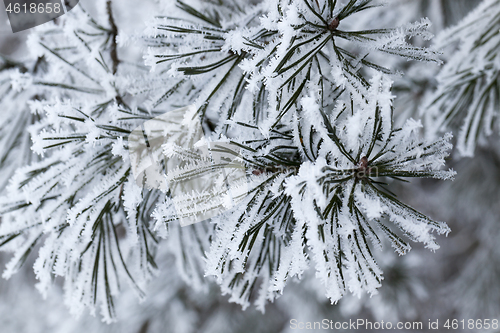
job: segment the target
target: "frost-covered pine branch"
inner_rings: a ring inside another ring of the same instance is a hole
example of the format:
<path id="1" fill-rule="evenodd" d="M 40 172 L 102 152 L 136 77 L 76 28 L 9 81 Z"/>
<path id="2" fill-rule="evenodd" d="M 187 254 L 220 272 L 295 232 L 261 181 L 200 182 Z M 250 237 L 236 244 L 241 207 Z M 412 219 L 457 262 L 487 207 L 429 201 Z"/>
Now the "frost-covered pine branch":
<path id="1" fill-rule="evenodd" d="M 124 139 L 142 119 L 141 111 L 130 108 L 124 101 L 128 82 L 127 76 L 138 72 L 136 67 L 119 66 L 124 75 L 114 75 L 118 65 L 114 47 L 116 33 L 107 21 L 100 24 L 80 9 L 75 9 L 59 24 L 46 24 L 30 37 L 30 44 L 35 53 L 47 60 L 49 66 L 46 74 L 41 77 L 32 77 L 30 84 L 42 91 L 51 91 L 51 98 L 31 103 L 31 111 L 41 119 L 29 127 L 34 141 L 33 150 L 44 157 L 41 161 L 21 168 L 16 173 L 8 187 L 9 195 L 2 199 L 2 212 L 1 237 L 4 248 L 15 252 L 3 275 L 7 279 L 15 273 L 31 252 L 43 243 L 34 267 L 39 282 L 37 288 L 45 295 L 55 276 L 65 276 L 66 303 L 74 313 L 79 314 L 86 305 L 93 311 L 101 305 L 104 318 L 109 321 L 114 317 L 113 296 L 117 294 L 120 284 L 128 280 L 142 297 L 141 286 L 155 270 L 154 257 L 156 238 L 148 227 L 148 212 L 154 193 L 148 193 L 143 198 L 132 177 L 130 165 L 124 162 Z"/>
<path id="2" fill-rule="evenodd" d="M 462 156 L 472 156 L 479 140 L 498 132 L 498 113 L 500 102 L 500 1 L 496 0 L 485 0 L 459 24 L 442 33 L 436 43 L 440 47 L 459 44 L 458 49 L 448 61 L 438 76 L 438 87 L 423 109 L 427 118 L 430 132 L 434 133 L 447 129 L 458 129 L 457 148 Z"/>
<path id="3" fill-rule="evenodd" d="M 31 78 L 30 85 L 51 93 L 42 100 L 32 103 L 30 110 L 41 118 L 29 128 L 34 142 L 32 149 L 42 156 L 41 161 L 20 168 L 10 182 L 8 196 L 2 198 L 0 236 L 5 249 L 15 253 L 3 276 L 10 277 L 39 243 L 43 243 L 34 266 L 42 293 L 46 291 L 55 276 L 64 276 L 66 302 L 74 313 L 100 308 L 106 321 L 114 319 L 114 300 L 125 280 L 143 297 L 143 287 L 156 271 L 155 254 L 159 236 L 175 258 L 179 275 L 196 290 L 206 289 L 206 276 L 213 276 L 229 299 L 246 307 L 253 301 L 262 312 L 267 304 L 281 294 L 290 278 L 301 277 L 312 264 L 332 303 L 347 293 L 375 293 L 384 277 L 371 252 L 387 238 L 400 255 L 411 249 L 406 238 L 437 250 L 434 234 L 448 234 L 447 224 L 430 219 L 399 200 L 388 188 L 388 183 L 409 178 L 452 179 L 454 171 L 441 171 L 450 148 L 450 135 L 430 141 L 420 138 L 420 122 L 409 119 L 401 129 L 393 126 L 392 69 L 383 67 L 375 53 L 440 64 L 438 52 L 409 43 L 413 37 L 431 38 L 428 19 L 394 28 L 383 26 L 367 30 L 350 29 L 349 21 L 378 4 L 372 0 L 356 0 L 228 1 L 213 2 L 194 0 L 165 3 L 166 16 L 154 18 L 142 40 L 149 46 L 146 57 L 153 74 L 122 59 L 117 43 L 127 40 L 114 22 L 112 2 L 108 1 L 99 20 L 90 17 L 83 9 L 73 10 L 58 23 L 45 25 L 29 38 L 35 56 L 46 58 L 50 66 L 44 76 Z M 145 157 L 159 163 L 151 170 Z M 184 228 L 179 226 L 202 221 Z"/>
<path id="4" fill-rule="evenodd" d="M 406 177 L 428 177 L 448 179 L 454 175 L 453 171 L 439 171 L 450 148 L 449 135 L 435 142 L 426 142 L 419 139 L 420 122 L 409 120 L 402 129 L 392 129 L 390 83 L 380 77 L 371 82 L 372 86 L 366 93 L 371 102 L 360 105 L 353 104 L 353 110 L 339 99 L 336 107 L 328 117 L 318 105 L 319 96 L 302 98 L 302 105 L 289 125 L 281 129 L 276 138 L 262 143 L 256 130 L 248 141 L 234 140 L 232 144 L 242 148 L 241 159 L 247 162 L 251 180 L 245 204 L 212 220 L 217 222 L 217 229 L 208 258 L 207 273 L 216 276 L 224 292 L 232 294 L 232 300 L 247 306 L 252 294 L 259 284 L 259 277 L 264 278 L 259 293 L 259 308 L 263 308 L 265 299 L 273 300 L 283 289 L 287 280 L 296 275 L 300 277 L 309 264 L 310 257 L 315 263 L 317 274 L 327 287 L 327 294 L 334 303 L 348 290 L 357 294 L 364 289 L 374 294 L 382 279 L 382 273 L 373 260 L 368 239 L 377 247 L 381 245 L 379 235 L 388 237 L 399 254 L 404 254 L 411 248 L 398 232 L 433 249 L 439 248 L 430 232 L 445 233 L 450 231 L 445 224 L 433 221 L 401 202 L 385 187 L 382 180 L 386 178 L 399 180 Z M 184 173 L 212 173 L 213 169 L 201 170 L 194 163 L 192 168 L 185 168 Z"/>
<path id="5" fill-rule="evenodd" d="M 355 95 L 360 94 L 368 85 L 364 68 L 371 68 L 384 73 L 391 73 L 390 69 L 385 68 L 370 61 L 369 53 L 376 51 L 418 60 L 440 62 L 437 52 L 413 46 L 405 40 L 418 35 L 428 39 L 432 36 L 427 30 L 431 22 L 427 20 L 397 28 L 386 28 L 354 31 L 342 30 L 342 26 L 359 12 L 369 9 L 375 5 L 375 1 L 357 1 L 353 0 L 343 5 L 337 2 L 295 1 L 289 2 L 264 1 L 254 5 L 247 2 L 229 1 L 220 6 L 212 5 L 211 11 L 204 13 L 199 9 L 208 5 L 196 0 L 190 5 L 180 1 L 171 5 L 169 13 L 176 13 L 176 17 L 159 17 L 149 30 L 150 46 L 147 62 L 156 68 L 174 76 L 169 89 L 151 104 L 156 106 L 167 98 L 174 100 L 172 93 L 184 91 L 185 99 L 196 103 L 202 116 L 227 119 L 252 115 L 254 119 L 241 119 L 247 121 L 259 121 L 259 126 L 268 131 L 276 126 L 289 110 L 294 108 L 307 85 L 316 84 L 327 92 L 341 85 Z M 191 89 L 192 82 L 196 88 Z"/>
<path id="6" fill-rule="evenodd" d="M 31 79 L 44 73 L 47 63 L 44 58 L 40 58 L 33 60 L 17 61 L 3 56 L 0 62 L 0 85 L 1 93 L 0 107 L 2 114 L 0 128 L 0 168 L 1 172 L 4 176 L 0 182 L 0 189 L 4 189 L 10 177 L 12 176 L 16 169 L 27 164 L 36 159 L 30 149 L 31 143 L 29 134 L 25 130 L 38 119 L 38 116 L 30 112 L 29 105 L 32 102 L 43 98 L 42 93 L 31 84 Z"/>
<path id="7" fill-rule="evenodd" d="M 227 216 L 211 218 L 218 226 L 208 257 L 207 273 L 215 276 L 225 292 L 232 295 L 232 300 L 247 306 L 262 277 L 257 304 L 262 310 L 266 299 L 272 299 L 283 290 L 286 280 L 295 275 L 300 276 L 308 265 L 310 255 L 316 260 L 318 272 L 328 287 L 328 296 L 335 302 L 349 289 L 356 293 L 363 289 L 374 292 L 381 280 L 381 273 L 374 263 L 367 243 L 354 250 L 347 239 L 345 245 L 331 248 L 324 239 L 318 244 L 313 230 L 329 222 L 332 237 L 348 238 L 336 229 L 349 221 L 360 237 L 370 232 L 376 244 L 378 238 L 366 221 L 384 216 L 397 223 L 411 239 L 421 241 L 431 248 L 437 248 L 429 231 L 448 232 L 446 225 L 432 221 L 398 201 L 394 196 L 370 181 L 370 171 L 377 169 L 379 177 L 423 177 L 450 178 L 453 173 L 436 171 L 444 164 L 449 136 L 434 143 L 419 142 L 415 130 L 419 123 L 410 122 L 400 131 L 393 130 L 390 84 L 383 76 L 392 72 L 368 60 L 371 51 L 379 51 L 418 60 L 441 62 L 434 51 L 409 45 L 405 38 L 419 35 L 429 39 L 428 20 L 394 29 L 376 29 L 360 31 L 341 30 L 342 25 L 357 13 L 372 7 L 373 1 L 350 1 L 344 5 L 331 1 L 262 2 L 255 4 L 228 2 L 229 7 L 209 6 L 211 10 L 202 10 L 206 4 L 194 1 L 189 3 L 179 2 L 168 10 L 177 17 L 159 17 L 150 31 L 150 61 L 156 70 L 174 76 L 174 83 L 151 104 L 158 105 L 168 96 L 171 101 L 178 95 L 197 105 L 199 117 L 213 126 L 209 134 L 213 141 L 224 138 L 237 147 L 252 179 L 247 199 Z M 175 181 L 214 172 L 212 168 L 200 169 L 200 164 L 194 160 L 180 171 L 167 171 L 167 179 Z M 387 234 L 403 254 L 408 248 L 407 244 L 389 228 L 379 223 L 380 231 Z M 320 248 L 329 248 L 334 256 L 327 261 L 337 267 L 322 267 Z M 173 218 L 159 209 L 155 216 L 166 223 Z M 364 255 L 366 271 L 356 271 L 355 266 Z M 371 83 L 367 77 L 370 68 L 379 73 Z M 308 224 L 315 213 L 319 214 L 314 228 Z M 370 199 L 379 202 L 376 210 Z M 335 274 L 336 283 L 327 282 Z M 301 179 L 302 175 L 310 177 L 309 182 Z M 364 226 L 356 227 L 361 218 Z M 266 175 L 263 181 L 253 179 Z M 196 210 L 191 210 L 192 215 L 201 214 Z M 367 191 L 359 194 L 360 187 Z M 360 47 L 366 51 L 357 53 Z M 359 278 L 360 283 L 351 286 Z"/>

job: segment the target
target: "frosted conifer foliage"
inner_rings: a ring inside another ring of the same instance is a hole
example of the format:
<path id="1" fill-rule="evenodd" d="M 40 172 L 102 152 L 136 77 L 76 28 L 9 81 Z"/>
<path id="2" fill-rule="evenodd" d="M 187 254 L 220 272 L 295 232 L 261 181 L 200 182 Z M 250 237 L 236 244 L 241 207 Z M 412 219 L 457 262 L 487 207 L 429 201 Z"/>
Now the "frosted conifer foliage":
<path id="1" fill-rule="evenodd" d="M 432 143 L 419 140 L 420 123 L 410 119 L 400 130 L 392 129 L 392 108 L 391 83 L 386 77 L 391 71 L 368 60 L 370 51 L 380 51 L 422 61 L 440 62 L 435 51 L 409 45 L 405 39 L 417 35 L 430 39 L 427 20 L 399 28 L 358 31 L 342 31 L 342 22 L 376 4 L 371 1 L 350 1 L 344 4 L 334 1 L 263 1 L 255 5 L 230 1 L 221 6 L 192 1 L 173 4 L 168 9 L 177 16 L 159 17 L 148 31 L 149 53 L 147 59 L 156 72 L 172 75 L 176 83 L 152 101 L 153 107 L 179 98 L 196 104 L 199 116 L 213 129 L 205 133 L 216 143 L 220 140 L 241 147 L 239 159 L 246 164 L 249 180 L 249 195 L 238 207 L 212 220 L 216 225 L 216 233 L 208 253 L 207 274 L 215 276 L 223 291 L 231 295 L 231 300 L 248 307 L 254 297 L 257 307 L 263 310 L 265 302 L 280 294 L 289 278 L 302 275 L 313 258 L 320 278 L 327 286 L 327 294 L 334 303 L 348 290 L 355 293 L 365 290 L 374 293 L 381 282 L 382 273 L 373 260 L 366 236 L 377 246 L 380 235 L 385 234 L 400 254 L 406 253 L 410 247 L 387 221 L 400 228 L 402 234 L 433 249 L 437 247 L 431 232 L 448 233 L 445 223 L 433 221 L 397 200 L 394 195 L 383 187 L 383 178 L 417 177 L 452 178 L 453 171 L 439 171 L 450 147 L 450 134 Z M 194 158 L 187 167 L 167 173 L 167 179 L 203 176 L 214 169 L 201 169 Z M 159 206 L 154 216 L 160 224 L 174 220 L 172 211 Z M 168 156 L 176 156 L 175 149 L 166 144 Z M 354 54 L 360 44 L 367 52 L 362 54 Z M 188 156 L 177 151 L 177 157 L 189 160 Z M 372 80 L 367 79 L 369 73 L 377 73 Z M 200 213 L 194 209 L 190 212 L 195 216 Z"/>
<path id="2" fill-rule="evenodd" d="M 53 276 L 65 276 L 65 300 L 73 314 L 79 314 L 88 306 L 93 313 L 99 306 L 106 322 L 114 318 L 113 298 L 123 283 L 130 283 L 140 297 L 144 295 L 140 287 L 154 273 L 156 265 L 153 258 L 156 239 L 144 220 L 155 193 L 148 193 L 142 197 L 140 188 L 136 186 L 132 177 L 123 138 L 144 119 L 140 110 L 133 111 L 121 98 L 126 95 L 127 77 L 117 74 L 118 59 L 113 54 L 115 31 L 97 22 L 80 9 L 75 10 L 60 25 L 46 24 L 29 38 L 35 54 L 48 59 L 50 66 L 45 75 L 30 79 L 31 89 L 39 85 L 39 91 L 49 90 L 52 98 L 31 103 L 31 112 L 41 119 L 29 128 L 33 142 L 32 149 L 43 157 L 40 161 L 17 170 L 8 187 L 9 195 L 2 198 L 2 223 L 0 227 L 0 238 L 4 250 L 13 251 L 14 255 L 3 274 L 4 279 L 11 277 L 27 259 L 28 255 L 41 246 L 34 267 L 39 282 L 37 286 L 44 296 L 53 281 Z M 119 68 L 128 74 L 137 72 L 137 68 Z M 77 24 L 79 28 L 75 33 L 73 24 Z"/>
<path id="3" fill-rule="evenodd" d="M 400 255 L 411 249 L 406 238 L 437 250 L 434 234 L 448 234 L 447 224 L 430 219 L 397 199 L 388 188 L 388 183 L 410 177 L 452 179 L 454 171 L 442 171 L 451 135 L 429 141 L 420 138 L 420 122 L 409 119 L 401 129 L 394 129 L 390 70 L 374 62 L 370 55 L 376 51 L 408 59 L 440 63 L 437 52 L 411 45 L 407 40 L 416 36 L 430 39 L 428 19 L 396 28 L 350 31 L 346 22 L 377 3 L 371 0 L 332 1 L 219 1 L 164 2 L 167 15 L 154 18 L 146 32 L 146 63 L 152 66 L 152 74 L 119 57 L 116 42 L 127 42 L 114 23 L 111 2 L 107 2 L 104 20 L 91 18 L 85 11 L 74 10 L 58 24 L 45 25 L 29 40 L 36 55 L 49 58 L 51 66 L 44 77 L 31 80 L 31 84 L 51 92 L 50 97 L 32 104 L 32 112 L 42 118 L 30 127 L 34 149 L 42 160 L 21 168 L 11 180 L 9 194 L 1 200 L 0 244 L 15 255 L 3 275 L 9 278 L 38 246 L 42 244 L 34 267 L 42 294 L 48 289 L 54 276 L 64 276 L 66 302 L 74 313 L 100 308 L 106 322 L 114 319 L 114 299 L 126 280 L 141 298 L 143 287 L 156 271 L 155 252 L 159 235 L 168 251 L 174 254 L 179 275 L 197 290 L 204 289 L 205 276 L 213 277 L 225 294 L 245 308 L 253 301 L 260 310 L 282 293 L 288 281 L 313 266 L 331 301 L 336 303 L 346 292 L 374 294 L 384 278 L 370 251 L 381 246 L 381 237 L 387 237 Z M 153 119 L 166 119 L 165 135 L 157 138 L 162 143 L 154 147 L 155 158 L 164 154 L 166 161 L 155 170 L 163 173 L 148 184 L 163 184 L 161 189 L 141 187 L 132 174 L 130 135 Z M 231 168 L 235 169 L 235 201 L 227 203 L 227 191 L 183 191 L 185 180 L 196 182 L 196 178 L 222 183 Z M 207 147 L 230 163 L 217 164 L 197 153 Z M 213 216 L 208 220 L 180 229 L 179 220 L 198 221 L 200 216 Z M 167 112 L 188 106 L 189 113 Z"/>
<path id="4" fill-rule="evenodd" d="M 375 262 L 371 253 L 369 241 L 378 249 L 381 245 L 380 237 L 387 237 L 399 254 L 405 254 L 411 248 L 401 234 L 435 251 L 438 247 L 431 232 L 448 233 L 449 229 L 444 223 L 431 220 L 398 200 L 385 186 L 384 179 L 400 180 L 405 177 L 430 177 L 449 180 L 454 175 L 453 171 L 440 171 L 450 146 L 451 134 L 430 143 L 419 138 L 421 123 L 411 119 L 400 129 L 392 129 L 390 81 L 378 76 L 371 81 L 371 88 L 365 92 L 371 102 L 355 106 L 352 110 L 339 100 L 336 107 L 328 117 L 318 106 L 319 93 L 301 99 L 300 116 L 296 114 L 289 126 L 289 131 L 279 132 L 281 137 L 261 147 L 242 141 L 232 140 L 232 144 L 242 146 L 242 160 L 247 161 L 251 172 L 248 197 L 244 205 L 212 220 L 217 223 L 215 239 L 208 254 L 207 273 L 216 276 L 224 292 L 232 294 L 231 300 L 247 306 L 260 277 L 264 278 L 258 295 L 257 306 L 263 309 L 265 299 L 273 300 L 283 290 L 286 280 L 296 275 L 300 277 L 309 264 L 311 258 L 314 262 L 318 276 L 327 288 L 327 294 L 334 303 L 348 290 L 357 294 L 364 290 L 374 294 L 382 279 L 382 273 Z M 196 169 L 188 170 L 186 174 L 192 174 Z"/>
<path id="5" fill-rule="evenodd" d="M 28 60 L 23 62 L 3 57 L 0 60 L 0 107 L 1 111 L 0 136 L 0 171 L 5 177 L 0 183 L 0 189 L 4 189 L 7 184 L 10 177 L 16 169 L 28 163 L 34 159 L 33 153 L 30 149 L 31 143 L 29 133 L 26 133 L 26 128 L 38 119 L 38 115 L 30 113 L 29 103 L 33 101 L 41 98 L 41 91 L 35 88 L 31 83 L 33 78 L 43 73 L 47 65 L 45 59 L 41 58 L 34 60 Z"/>
<path id="6" fill-rule="evenodd" d="M 454 171 L 439 171 L 451 146 L 448 142 L 452 136 L 446 136 L 434 142 L 426 142 L 419 139 L 420 122 L 409 119 L 401 129 L 393 129 L 385 117 L 390 117 L 390 102 L 389 91 L 382 91 L 381 95 L 372 94 L 370 104 L 357 106 L 357 111 L 352 111 L 352 115 L 336 117 L 335 123 L 317 108 L 311 100 L 304 100 L 304 108 L 312 108 L 306 114 L 315 130 L 325 133 L 326 138 L 319 148 L 315 160 L 302 163 L 298 175 L 288 180 L 286 193 L 290 195 L 294 215 L 298 221 L 307 226 L 305 236 L 320 279 L 327 289 L 327 296 L 335 303 L 347 290 L 358 295 L 363 289 L 373 294 L 381 282 L 381 272 L 374 261 L 368 243 L 368 239 L 377 247 L 381 246 L 378 234 L 387 237 L 399 255 L 405 254 L 411 249 L 410 245 L 393 230 L 396 226 L 403 235 L 415 241 L 423 243 L 432 250 L 439 248 L 430 232 L 448 233 L 449 229 L 444 223 L 433 221 L 398 200 L 384 185 L 383 177 L 401 181 L 400 177 L 428 177 L 448 179 L 454 176 Z M 371 93 L 388 84 L 383 81 L 372 81 Z M 355 128 L 353 122 L 364 125 Z M 319 118 L 323 121 L 312 121 Z"/>
<path id="7" fill-rule="evenodd" d="M 370 52 L 377 51 L 410 59 L 441 63 L 435 51 L 410 45 L 406 40 L 418 35 L 427 40 L 432 36 L 427 30 L 431 22 L 424 20 L 401 27 L 354 31 L 342 31 L 342 22 L 355 18 L 356 14 L 377 5 L 373 0 L 352 0 L 345 4 L 335 1 L 263 1 L 253 5 L 245 1 L 226 1 L 219 5 L 209 5 L 203 1 L 177 2 L 168 6 L 169 13 L 176 13 L 175 17 L 158 17 L 148 30 L 150 48 L 146 60 L 157 71 L 164 71 L 175 78 L 169 89 L 151 102 L 155 107 L 167 99 L 171 102 L 176 100 L 174 90 L 196 104 L 202 117 L 241 120 L 254 124 L 259 121 L 258 125 L 265 133 L 277 126 L 282 118 L 297 105 L 307 85 L 315 84 L 326 94 L 340 86 L 348 90 L 356 99 L 367 87 L 366 70 L 370 68 L 390 75 L 391 70 L 370 61 Z M 362 53 L 357 52 L 358 47 L 362 49 Z"/>
<path id="8" fill-rule="evenodd" d="M 457 142 L 458 151 L 464 156 L 473 156 L 478 140 L 498 132 L 498 112 L 500 105 L 500 55 L 498 51 L 500 47 L 500 0 L 485 0 L 472 12 L 457 25 L 443 32 L 438 38 L 436 43 L 439 47 L 443 47 L 458 44 L 458 49 L 443 68 L 438 77 L 438 87 L 427 103 L 423 108 L 429 123 L 431 133 L 435 133 L 449 128 L 458 129 Z"/>

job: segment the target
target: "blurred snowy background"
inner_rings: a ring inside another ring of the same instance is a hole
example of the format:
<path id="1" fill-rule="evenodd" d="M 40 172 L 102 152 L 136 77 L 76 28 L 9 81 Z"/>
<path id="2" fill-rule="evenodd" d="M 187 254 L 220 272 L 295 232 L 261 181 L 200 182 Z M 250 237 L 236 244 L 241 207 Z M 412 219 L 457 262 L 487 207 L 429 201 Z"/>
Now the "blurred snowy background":
<path id="1" fill-rule="evenodd" d="M 290 320 L 295 318 L 299 322 L 313 322 L 325 319 L 336 321 L 356 320 L 361 318 L 371 321 L 395 321 L 424 322 L 424 333 L 429 320 L 443 322 L 447 319 L 500 319 L 500 219 L 500 147 L 497 137 L 488 142 L 482 143 L 474 158 L 451 159 L 450 164 L 458 173 L 455 182 L 416 181 L 410 186 L 392 189 L 406 202 L 437 220 L 446 221 L 452 230 L 450 236 L 438 238 L 441 248 L 434 254 L 416 244 L 409 255 L 400 258 L 387 247 L 385 251 L 376 253 L 385 278 L 377 296 L 357 298 L 348 295 L 336 305 L 331 305 L 324 295 L 312 273 L 300 282 L 289 285 L 285 294 L 274 303 L 267 306 L 265 315 L 251 307 L 243 312 L 238 305 L 228 303 L 228 298 L 220 295 L 219 288 L 215 285 L 203 292 L 193 290 L 179 278 L 172 256 L 159 250 L 157 259 L 161 273 L 150 284 L 145 301 L 140 304 L 132 291 L 124 292 L 116 301 L 117 323 L 108 325 L 86 313 L 77 319 L 70 316 L 64 303 L 59 281 L 55 280 L 55 285 L 45 301 L 35 287 L 36 280 L 32 268 L 34 258 L 30 258 L 20 273 L 7 280 L 0 279 L 0 333 L 73 332 L 119 332 L 123 333 L 170 332 L 232 332 L 291 332 L 300 331 L 291 327 Z M 373 12 L 358 24 L 367 25 L 376 20 L 391 26 L 428 16 L 434 24 L 433 29 L 437 34 L 448 26 L 455 24 L 478 4 L 477 0 L 389 0 L 387 7 Z M 439 69 L 416 63 L 401 62 L 400 66 L 405 69 L 407 75 L 395 82 L 396 110 L 402 120 L 410 116 L 417 117 L 422 98 L 435 86 L 434 78 Z M 128 1 L 115 1 L 117 25 L 132 34 L 142 30 L 147 19 L 155 13 L 156 1 Z M 30 31 L 11 34 L 3 8 L 0 12 L 0 52 L 3 59 L 0 66 L 5 66 L 9 59 L 19 60 L 27 55 L 25 40 Z M 92 12 L 93 0 L 82 0 L 81 4 Z M 0 263 L 4 266 L 9 256 L 0 252 Z"/>

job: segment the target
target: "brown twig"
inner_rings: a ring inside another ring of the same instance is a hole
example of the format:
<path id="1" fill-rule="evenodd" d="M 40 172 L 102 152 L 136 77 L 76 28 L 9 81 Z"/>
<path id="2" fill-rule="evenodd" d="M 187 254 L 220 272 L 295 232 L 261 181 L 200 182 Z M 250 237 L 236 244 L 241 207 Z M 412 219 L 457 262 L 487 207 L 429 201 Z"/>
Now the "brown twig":
<path id="1" fill-rule="evenodd" d="M 107 10 L 109 21 L 111 28 L 111 54 L 110 54 L 113 64 L 113 74 L 116 74 L 120 61 L 118 57 L 117 51 L 117 47 L 116 38 L 118 34 L 118 29 L 115 23 L 112 12 L 112 4 L 111 0 L 107 0 Z"/>

